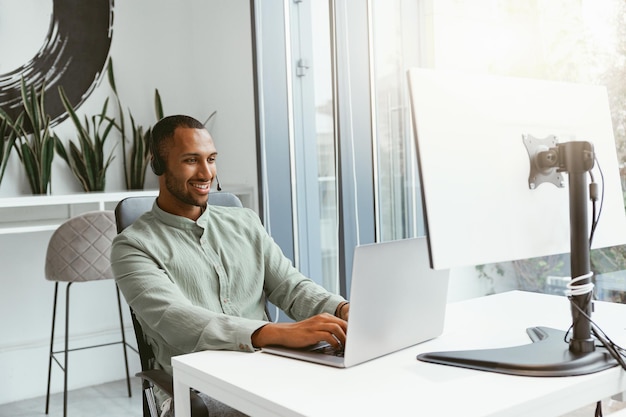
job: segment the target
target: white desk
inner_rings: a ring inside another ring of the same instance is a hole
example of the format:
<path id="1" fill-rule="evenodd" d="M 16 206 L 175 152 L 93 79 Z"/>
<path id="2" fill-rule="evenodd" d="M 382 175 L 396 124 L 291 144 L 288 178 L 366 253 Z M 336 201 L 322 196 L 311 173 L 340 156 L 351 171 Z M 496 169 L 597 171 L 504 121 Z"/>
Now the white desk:
<path id="1" fill-rule="evenodd" d="M 546 326 L 566 330 L 571 321 L 568 299 L 561 297 L 516 291 L 450 304 L 448 309 L 444 334 L 436 339 L 348 369 L 338 369 L 275 356 L 261 352 L 247 353 L 224 351 L 208 351 L 179 356 L 172 359 L 174 372 L 175 412 L 177 417 L 189 416 L 189 386 L 197 389 L 252 416 L 336 416 L 371 415 L 502 416 L 558 416 L 619 393 L 626 391 L 626 372 L 619 367 L 584 376 L 548 378 L 520 377 L 426 363 L 415 360 L 418 353 L 433 351 L 504 347 L 530 343 L 524 329 L 533 326 Z M 593 319 L 618 345 L 626 346 L 626 305 L 596 302 Z"/>

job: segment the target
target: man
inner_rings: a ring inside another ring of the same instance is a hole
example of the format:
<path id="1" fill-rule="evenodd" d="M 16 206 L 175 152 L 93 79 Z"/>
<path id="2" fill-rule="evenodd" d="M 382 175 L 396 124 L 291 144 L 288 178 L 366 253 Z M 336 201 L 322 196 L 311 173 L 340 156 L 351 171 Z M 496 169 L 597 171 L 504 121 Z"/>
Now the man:
<path id="1" fill-rule="evenodd" d="M 114 240 L 111 254 L 113 271 L 118 285 L 128 303 L 134 310 L 161 368 L 171 373 L 171 356 L 209 349 L 239 350 L 249 352 L 268 345 L 304 347 L 324 340 L 337 348 L 345 343 L 349 305 L 342 297 L 328 292 L 297 271 L 264 229 L 257 215 L 252 210 L 207 205 L 209 192 L 216 177 L 217 152 L 212 137 L 200 122 L 190 117 L 178 115 L 163 118 L 152 129 L 152 167 L 159 180 L 159 194 L 151 211 L 143 215 Z M 290 323 L 268 323 L 265 308 L 266 297 L 296 322 Z"/>

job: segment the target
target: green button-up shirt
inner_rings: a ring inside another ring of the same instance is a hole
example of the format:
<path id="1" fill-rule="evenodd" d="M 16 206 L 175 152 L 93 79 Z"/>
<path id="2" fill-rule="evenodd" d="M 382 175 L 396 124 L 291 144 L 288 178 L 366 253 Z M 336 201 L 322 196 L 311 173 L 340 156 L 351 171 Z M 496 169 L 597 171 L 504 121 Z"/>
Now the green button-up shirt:
<path id="1" fill-rule="evenodd" d="M 323 312 L 333 314 L 343 298 L 330 293 L 295 269 L 263 227 L 257 215 L 252 210 L 232 207 L 209 206 L 197 221 L 163 212 L 155 203 L 152 210 L 146 213 L 114 239 L 112 250 L 112 267 L 116 281 L 127 302 L 135 312 L 147 339 L 153 347 L 159 366 L 171 374 L 171 356 L 210 349 L 253 351 L 251 337 L 254 331 L 266 324 L 265 303 L 266 297 L 294 320 L 301 320 Z"/>

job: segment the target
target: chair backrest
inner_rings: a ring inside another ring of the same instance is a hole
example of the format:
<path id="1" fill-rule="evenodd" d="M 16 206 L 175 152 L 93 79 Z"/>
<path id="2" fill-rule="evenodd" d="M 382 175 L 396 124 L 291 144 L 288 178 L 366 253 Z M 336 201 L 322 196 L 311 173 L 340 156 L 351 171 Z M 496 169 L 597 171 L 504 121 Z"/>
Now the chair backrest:
<path id="1" fill-rule="evenodd" d="M 144 213 L 151 209 L 156 197 L 148 196 L 146 197 L 127 197 L 119 202 L 115 209 L 115 217 L 118 234 L 131 224 Z M 236 195 L 226 192 L 215 192 L 209 194 L 208 204 L 213 205 L 233 207 L 242 207 L 242 203 Z"/>
<path id="2" fill-rule="evenodd" d="M 120 201 L 114 209 L 117 232 L 120 233 L 129 226 L 143 214 L 151 209 L 156 197 L 152 196 L 146 197 L 128 197 Z M 134 312 L 131 307 L 131 316 L 136 337 L 142 370 L 147 371 L 154 368 L 155 356 L 151 346 L 147 342 L 145 338 L 140 324 L 138 321 Z M 209 193 L 208 205 L 214 205 L 236 207 L 242 207 L 242 204 L 238 197 L 231 193 L 223 192 Z"/>
<path id="3" fill-rule="evenodd" d="M 69 282 L 74 282 L 100 280 L 113 278 L 110 263 L 110 252 L 112 240 L 116 235 L 116 225 L 113 211 L 91 211 L 71 218 L 60 225 L 53 234 L 48 244 L 45 265 L 45 276 L 47 280 Z"/>
<path id="4" fill-rule="evenodd" d="M 120 201 L 114 209 L 117 229 L 117 232 L 120 233 L 144 213 L 151 209 L 156 197 L 151 196 L 147 197 L 128 197 Z"/>

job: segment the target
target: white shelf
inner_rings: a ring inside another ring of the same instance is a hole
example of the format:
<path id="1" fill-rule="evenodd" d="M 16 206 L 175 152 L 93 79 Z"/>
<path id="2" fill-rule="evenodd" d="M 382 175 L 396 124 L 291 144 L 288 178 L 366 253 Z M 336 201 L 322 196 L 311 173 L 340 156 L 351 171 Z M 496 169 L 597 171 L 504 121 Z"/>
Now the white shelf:
<path id="1" fill-rule="evenodd" d="M 100 192 L 81 193 L 62 195 L 37 195 L 0 198 L 0 235 L 28 233 L 52 231 L 69 218 L 79 213 L 92 210 L 101 210 L 110 209 L 122 199 L 132 196 L 155 196 L 159 193 L 155 189 L 146 191 Z"/>
<path id="2" fill-rule="evenodd" d="M 141 191 L 99 192 L 80 193 L 63 195 L 35 195 L 0 198 L 0 235 L 39 232 L 55 230 L 58 226 L 71 217 L 83 212 L 91 210 L 98 210 L 113 209 L 117 203 L 124 198 L 136 196 L 158 196 L 158 190 L 145 190 Z M 223 191 L 232 193 L 238 196 L 245 207 L 254 208 L 255 201 L 252 187 L 239 185 L 223 186 Z"/>
<path id="3" fill-rule="evenodd" d="M 9 208 L 39 206 L 62 205 L 68 205 L 92 203 L 103 205 L 108 202 L 117 202 L 124 198 L 134 196 L 149 196 L 158 194 L 158 190 L 150 190 L 146 191 L 134 191 L 112 192 L 97 192 L 81 193 L 62 195 L 38 195 L 0 198 L 0 208 Z"/>

